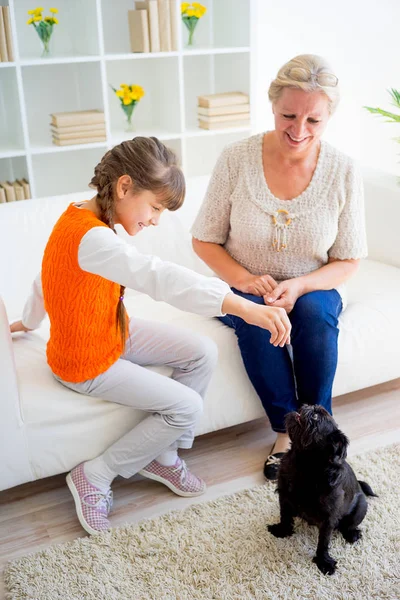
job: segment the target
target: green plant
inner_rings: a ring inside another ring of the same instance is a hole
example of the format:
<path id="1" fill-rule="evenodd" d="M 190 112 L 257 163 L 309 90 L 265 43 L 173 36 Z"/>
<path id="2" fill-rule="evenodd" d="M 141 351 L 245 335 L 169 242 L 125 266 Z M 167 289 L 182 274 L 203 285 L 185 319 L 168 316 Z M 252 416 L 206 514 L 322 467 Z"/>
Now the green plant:
<path id="1" fill-rule="evenodd" d="M 387 111 L 380 108 L 376 108 L 365 106 L 364 108 L 372 114 L 376 114 L 381 116 L 386 117 L 386 122 L 395 123 L 395 122 L 400 123 L 400 114 L 396 114 L 392 112 Z M 392 87 L 388 92 L 392 99 L 392 105 L 396 107 L 400 112 L 400 92 Z M 395 140 L 400 144 L 400 137 L 396 137 Z"/>

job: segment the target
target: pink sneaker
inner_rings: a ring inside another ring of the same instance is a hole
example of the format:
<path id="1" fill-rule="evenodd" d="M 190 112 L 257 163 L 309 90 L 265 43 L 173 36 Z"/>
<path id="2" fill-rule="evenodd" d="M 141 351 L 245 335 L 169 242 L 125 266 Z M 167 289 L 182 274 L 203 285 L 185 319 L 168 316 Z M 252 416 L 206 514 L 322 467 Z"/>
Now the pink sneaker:
<path id="1" fill-rule="evenodd" d="M 83 463 L 81 463 L 68 474 L 66 480 L 74 499 L 78 518 L 83 528 L 90 534 L 95 534 L 109 529 L 111 525 L 107 517 L 112 506 L 112 492 L 110 488 L 105 494 L 87 480 L 84 472 Z"/>
<path id="2" fill-rule="evenodd" d="M 206 491 L 206 486 L 205 482 L 188 471 L 186 463 L 178 457 L 174 466 L 164 466 L 154 460 L 138 473 L 143 476 L 162 483 L 168 487 L 176 494 L 180 496 L 187 497 L 199 496 Z"/>

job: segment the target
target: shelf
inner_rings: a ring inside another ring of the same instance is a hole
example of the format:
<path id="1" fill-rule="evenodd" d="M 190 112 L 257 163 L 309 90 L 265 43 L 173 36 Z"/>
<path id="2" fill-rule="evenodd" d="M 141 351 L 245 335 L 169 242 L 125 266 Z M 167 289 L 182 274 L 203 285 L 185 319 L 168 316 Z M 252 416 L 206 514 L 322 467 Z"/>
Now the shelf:
<path id="1" fill-rule="evenodd" d="M 75 56 L 69 55 L 67 56 L 59 56 L 46 58 L 42 58 L 22 59 L 20 62 L 21 66 L 44 66 L 62 64 L 87 63 L 85 62 L 100 62 L 100 56 Z"/>
<path id="2" fill-rule="evenodd" d="M 165 58 L 175 57 L 179 56 L 179 52 L 164 52 L 142 53 L 121 53 L 109 54 L 105 55 L 105 61 L 115 61 L 134 60 Z"/>
<path id="3" fill-rule="evenodd" d="M 2 69 L 0 72 L 0 153 L 5 153 L 9 155 L 10 152 L 18 154 L 24 147 L 23 133 L 22 129 L 18 87 L 16 69 Z"/>
<path id="4" fill-rule="evenodd" d="M 53 32 L 50 42 L 50 48 L 51 56 L 58 57 L 65 57 L 70 56 L 72 61 L 73 57 L 82 57 L 91 56 L 95 57 L 99 55 L 99 44 L 97 26 L 97 11 L 96 0 L 86 0 L 82 2 L 78 0 L 58 0 L 55 4 L 59 12 L 57 16 L 59 24 L 54 26 Z M 17 29 L 17 38 L 20 58 L 22 64 L 36 64 L 35 59 L 40 59 L 42 49 L 41 42 L 37 33 L 32 25 L 27 25 L 28 11 L 34 7 L 31 0 L 14 0 L 15 21 Z M 43 17 L 50 15 L 49 8 L 51 4 L 46 6 Z M 45 60 L 50 62 L 51 58 Z"/>
<path id="5" fill-rule="evenodd" d="M 243 47 L 227 47 L 219 48 L 208 47 L 200 48 L 186 49 L 181 53 L 185 56 L 206 55 L 226 54 L 230 54 L 250 52 L 250 48 L 245 46 Z"/>
<path id="6" fill-rule="evenodd" d="M 100 68 L 100 64 L 95 62 L 81 63 L 41 65 L 34 68 L 22 67 L 22 79 L 25 98 L 30 146 L 36 151 L 42 152 L 47 147 L 51 146 L 51 152 L 66 148 L 52 145 L 50 125 L 50 113 L 78 110 L 84 110 L 95 109 L 104 110 Z M 40 106 L 40 111 L 36 108 Z"/>
<path id="7" fill-rule="evenodd" d="M 253 38 L 250 34 L 250 20 L 255 18 L 251 0 L 203 0 L 208 12 L 197 24 L 193 47 L 186 47 L 188 32 L 180 18 L 180 0 L 176 0 L 178 19 L 178 50 L 173 52 L 131 53 L 127 11 L 135 8 L 135 0 L 61 0 L 57 2 L 59 25 L 55 25 L 50 45 L 50 57 L 41 58 L 42 45 L 33 25 L 27 25 L 28 11 L 34 7 L 31 0 L 8 0 L 11 11 L 11 24 L 14 38 L 15 62 L 0 63 L 0 175 L 8 179 L 24 177 L 30 181 L 34 197 L 71 193 L 85 189 L 94 167 L 109 148 L 137 136 L 156 136 L 176 153 L 187 177 L 209 175 L 224 145 L 251 135 L 251 125 L 205 131 L 198 127 L 197 96 L 221 92 L 241 91 L 251 94 Z M 60 147 L 51 143 L 50 113 L 98 109 L 104 111 L 107 136 L 105 141 Z M 121 108 L 120 101 L 110 87 L 119 88 L 121 83 L 142 85 L 146 93 L 133 112 L 134 131 L 126 131 L 126 117 Z M 42 15 L 49 15 L 49 4 Z"/>
<path id="8" fill-rule="evenodd" d="M 184 56 L 183 63 L 184 76 L 185 122 L 186 130 L 197 130 L 198 120 L 197 110 L 198 102 L 197 98 L 201 95 L 234 91 L 239 91 L 250 94 L 250 56 L 248 52 L 207 55 L 201 54 Z M 250 129 L 246 124 L 245 128 Z"/>
<path id="9" fill-rule="evenodd" d="M 68 168 L 64 159 L 60 160 L 60 155 L 56 151 L 48 154 L 37 154 L 32 156 L 33 169 L 35 174 L 35 185 L 36 195 L 40 197 L 78 192 L 87 189 L 89 198 L 95 194 L 88 186 L 96 165 L 98 164 L 105 153 L 105 147 L 89 148 L 81 148 L 74 150 L 69 146 L 68 161 Z"/>
<path id="10" fill-rule="evenodd" d="M 17 156 L 6 158 L 0 156 L 0 181 L 14 181 L 17 179 L 28 179 L 28 171 L 26 162 L 26 158 L 22 156 L 17 157 Z"/>
<path id="11" fill-rule="evenodd" d="M 34 146 L 30 148 L 31 154 L 34 155 L 39 155 L 52 153 L 73 151 L 78 150 L 82 150 L 94 148 L 103 148 L 104 152 L 107 147 L 107 141 L 105 140 L 104 142 L 100 142 L 85 144 L 81 144 L 62 146 L 52 145 Z"/>
<path id="12" fill-rule="evenodd" d="M 168 136 L 180 130 L 180 109 L 178 61 L 173 57 L 157 58 L 151 61 L 145 60 L 123 61 L 111 61 L 106 64 L 106 78 L 111 131 L 119 132 L 125 129 L 126 118 L 118 98 L 110 87 L 119 88 L 121 83 L 141 85 L 144 89 L 146 94 L 135 107 L 132 119 L 136 130 L 141 131 L 166 131 Z"/>
<path id="13" fill-rule="evenodd" d="M 205 130 L 200 128 L 189 130 L 184 131 L 184 137 L 188 138 L 209 136 L 230 134 L 243 133 L 248 133 L 251 129 L 251 125 L 240 127 L 224 128 L 213 130 Z"/>

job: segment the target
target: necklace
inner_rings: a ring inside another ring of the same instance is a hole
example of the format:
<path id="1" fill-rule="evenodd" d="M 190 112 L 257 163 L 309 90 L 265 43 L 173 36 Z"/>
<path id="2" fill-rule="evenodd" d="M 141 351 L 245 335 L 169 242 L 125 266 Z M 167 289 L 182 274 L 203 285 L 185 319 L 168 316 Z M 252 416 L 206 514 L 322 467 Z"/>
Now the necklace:
<path id="1" fill-rule="evenodd" d="M 280 252 L 286 250 L 288 243 L 288 229 L 292 224 L 293 220 L 296 218 L 296 214 L 291 214 L 285 209 L 278 209 L 275 213 L 271 214 L 273 226 L 274 228 L 272 244 L 273 249 L 277 252 Z"/>

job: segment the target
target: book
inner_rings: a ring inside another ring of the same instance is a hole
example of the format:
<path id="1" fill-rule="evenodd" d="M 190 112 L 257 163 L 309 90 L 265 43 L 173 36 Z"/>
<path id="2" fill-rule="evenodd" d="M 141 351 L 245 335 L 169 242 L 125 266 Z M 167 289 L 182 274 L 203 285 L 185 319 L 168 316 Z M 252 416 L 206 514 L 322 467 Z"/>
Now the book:
<path id="1" fill-rule="evenodd" d="M 99 110 L 87 110 L 85 111 L 74 111 L 57 113 L 53 113 L 50 115 L 52 119 L 51 124 L 57 126 L 74 126 L 88 124 L 96 124 L 105 122 L 104 117 L 104 112 Z"/>
<path id="2" fill-rule="evenodd" d="M 12 62 L 15 60 L 13 47 L 11 27 L 10 12 L 9 6 L 4 6 L 2 7 L 6 41 L 7 50 L 8 56 L 8 60 Z"/>
<path id="3" fill-rule="evenodd" d="M 16 198 L 15 191 L 13 186 L 10 182 L 6 181 L 1 181 L 0 184 L 4 190 L 5 191 L 6 199 L 7 202 L 12 202 L 16 200 Z"/>
<path id="4" fill-rule="evenodd" d="M 3 12 L 0 8 L 0 58 L 2 62 L 8 62 L 8 54 L 6 40 L 5 24 L 4 21 Z"/>
<path id="5" fill-rule="evenodd" d="M 149 35 L 148 15 L 147 10 L 128 10 L 128 19 L 130 39 L 131 49 L 132 52 L 139 52 L 146 53 L 150 52 Z"/>
<path id="6" fill-rule="evenodd" d="M 87 131 L 73 131 L 65 132 L 61 131 L 57 128 L 51 127 L 51 132 L 53 136 L 58 139 L 72 139 L 81 138 L 102 137 L 105 141 L 106 137 L 106 131 L 104 127 L 101 127 Z"/>
<path id="7" fill-rule="evenodd" d="M 24 178 L 21 181 L 24 191 L 24 195 L 25 199 L 29 199 L 31 198 L 31 194 L 29 182 Z"/>
<path id="8" fill-rule="evenodd" d="M 236 127 L 242 127 L 250 125 L 250 120 L 242 121 L 244 120 L 234 120 L 226 122 L 209 123 L 201 120 L 199 120 L 199 127 L 207 130 L 222 129 Z"/>
<path id="9" fill-rule="evenodd" d="M 149 35 L 150 41 L 150 52 L 160 52 L 160 42 L 159 25 L 158 4 L 157 0 L 144 0 L 146 1 L 135 2 L 135 6 L 137 10 L 146 9 L 148 12 Z"/>
<path id="10" fill-rule="evenodd" d="M 63 146 L 69 145 L 86 144 L 100 142 L 106 141 L 104 137 L 79 138 L 74 138 L 66 140 L 67 139 L 60 139 L 53 137 L 52 140 L 54 145 Z"/>
<path id="11" fill-rule="evenodd" d="M 207 116 L 203 115 L 199 116 L 202 122 L 214 124 L 212 123 L 222 123 L 232 121 L 249 121 L 251 115 L 247 112 L 248 113 L 230 114 L 225 115 Z"/>
<path id="12" fill-rule="evenodd" d="M 4 189 L 0 184 L 0 203 L 6 203 L 6 194 Z"/>
<path id="13" fill-rule="evenodd" d="M 88 132 L 97 131 L 101 129 L 105 131 L 105 122 L 101 123 L 93 123 L 77 125 L 65 126 L 57 126 L 51 123 L 50 124 L 51 130 L 60 134 L 67 133 L 75 133 L 79 134 L 83 132 Z"/>
<path id="14" fill-rule="evenodd" d="M 210 116 L 215 116 L 233 114 L 246 113 L 250 113 L 250 104 L 243 104 L 239 105 L 232 105 L 212 107 L 208 108 L 202 107 L 198 107 L 197 111 L 199 115 Z"/>
<path id="15" fill-rule="evenodd" d="M 22 184 L 17 180 L 11 183 L 14 188 L 16 199 L 17 201 L 26 199 L 25 198 L 24 191 Z"/>
<path id="16" fill-rule="evenodd" d="M 200 96 L 198 98 L 198 106 L 203 107 L 210 107 L 225 106 L 237 104 L 249 104 L 249 95 L 241 92 L 228 92 L 226 93 L 215 94 Z"/>
<path id="17" fill-rule="evenodd" d="M 160 39 L 160 46 L 161 52 L 171 52 L 171 35 L 170 12 L 170 5 L 169 0 L 157 0 L 158 2 L 159 25 Z"/>
<path id="18" fill-rule="evenodd" d="M 170 6 L 170 13 L 171 35 L 171 51 L 178 51 L 178 38 L 179 34 L 178 23 L 178 16 L 177 5 L 176 0 L 169 0 Z"/>

